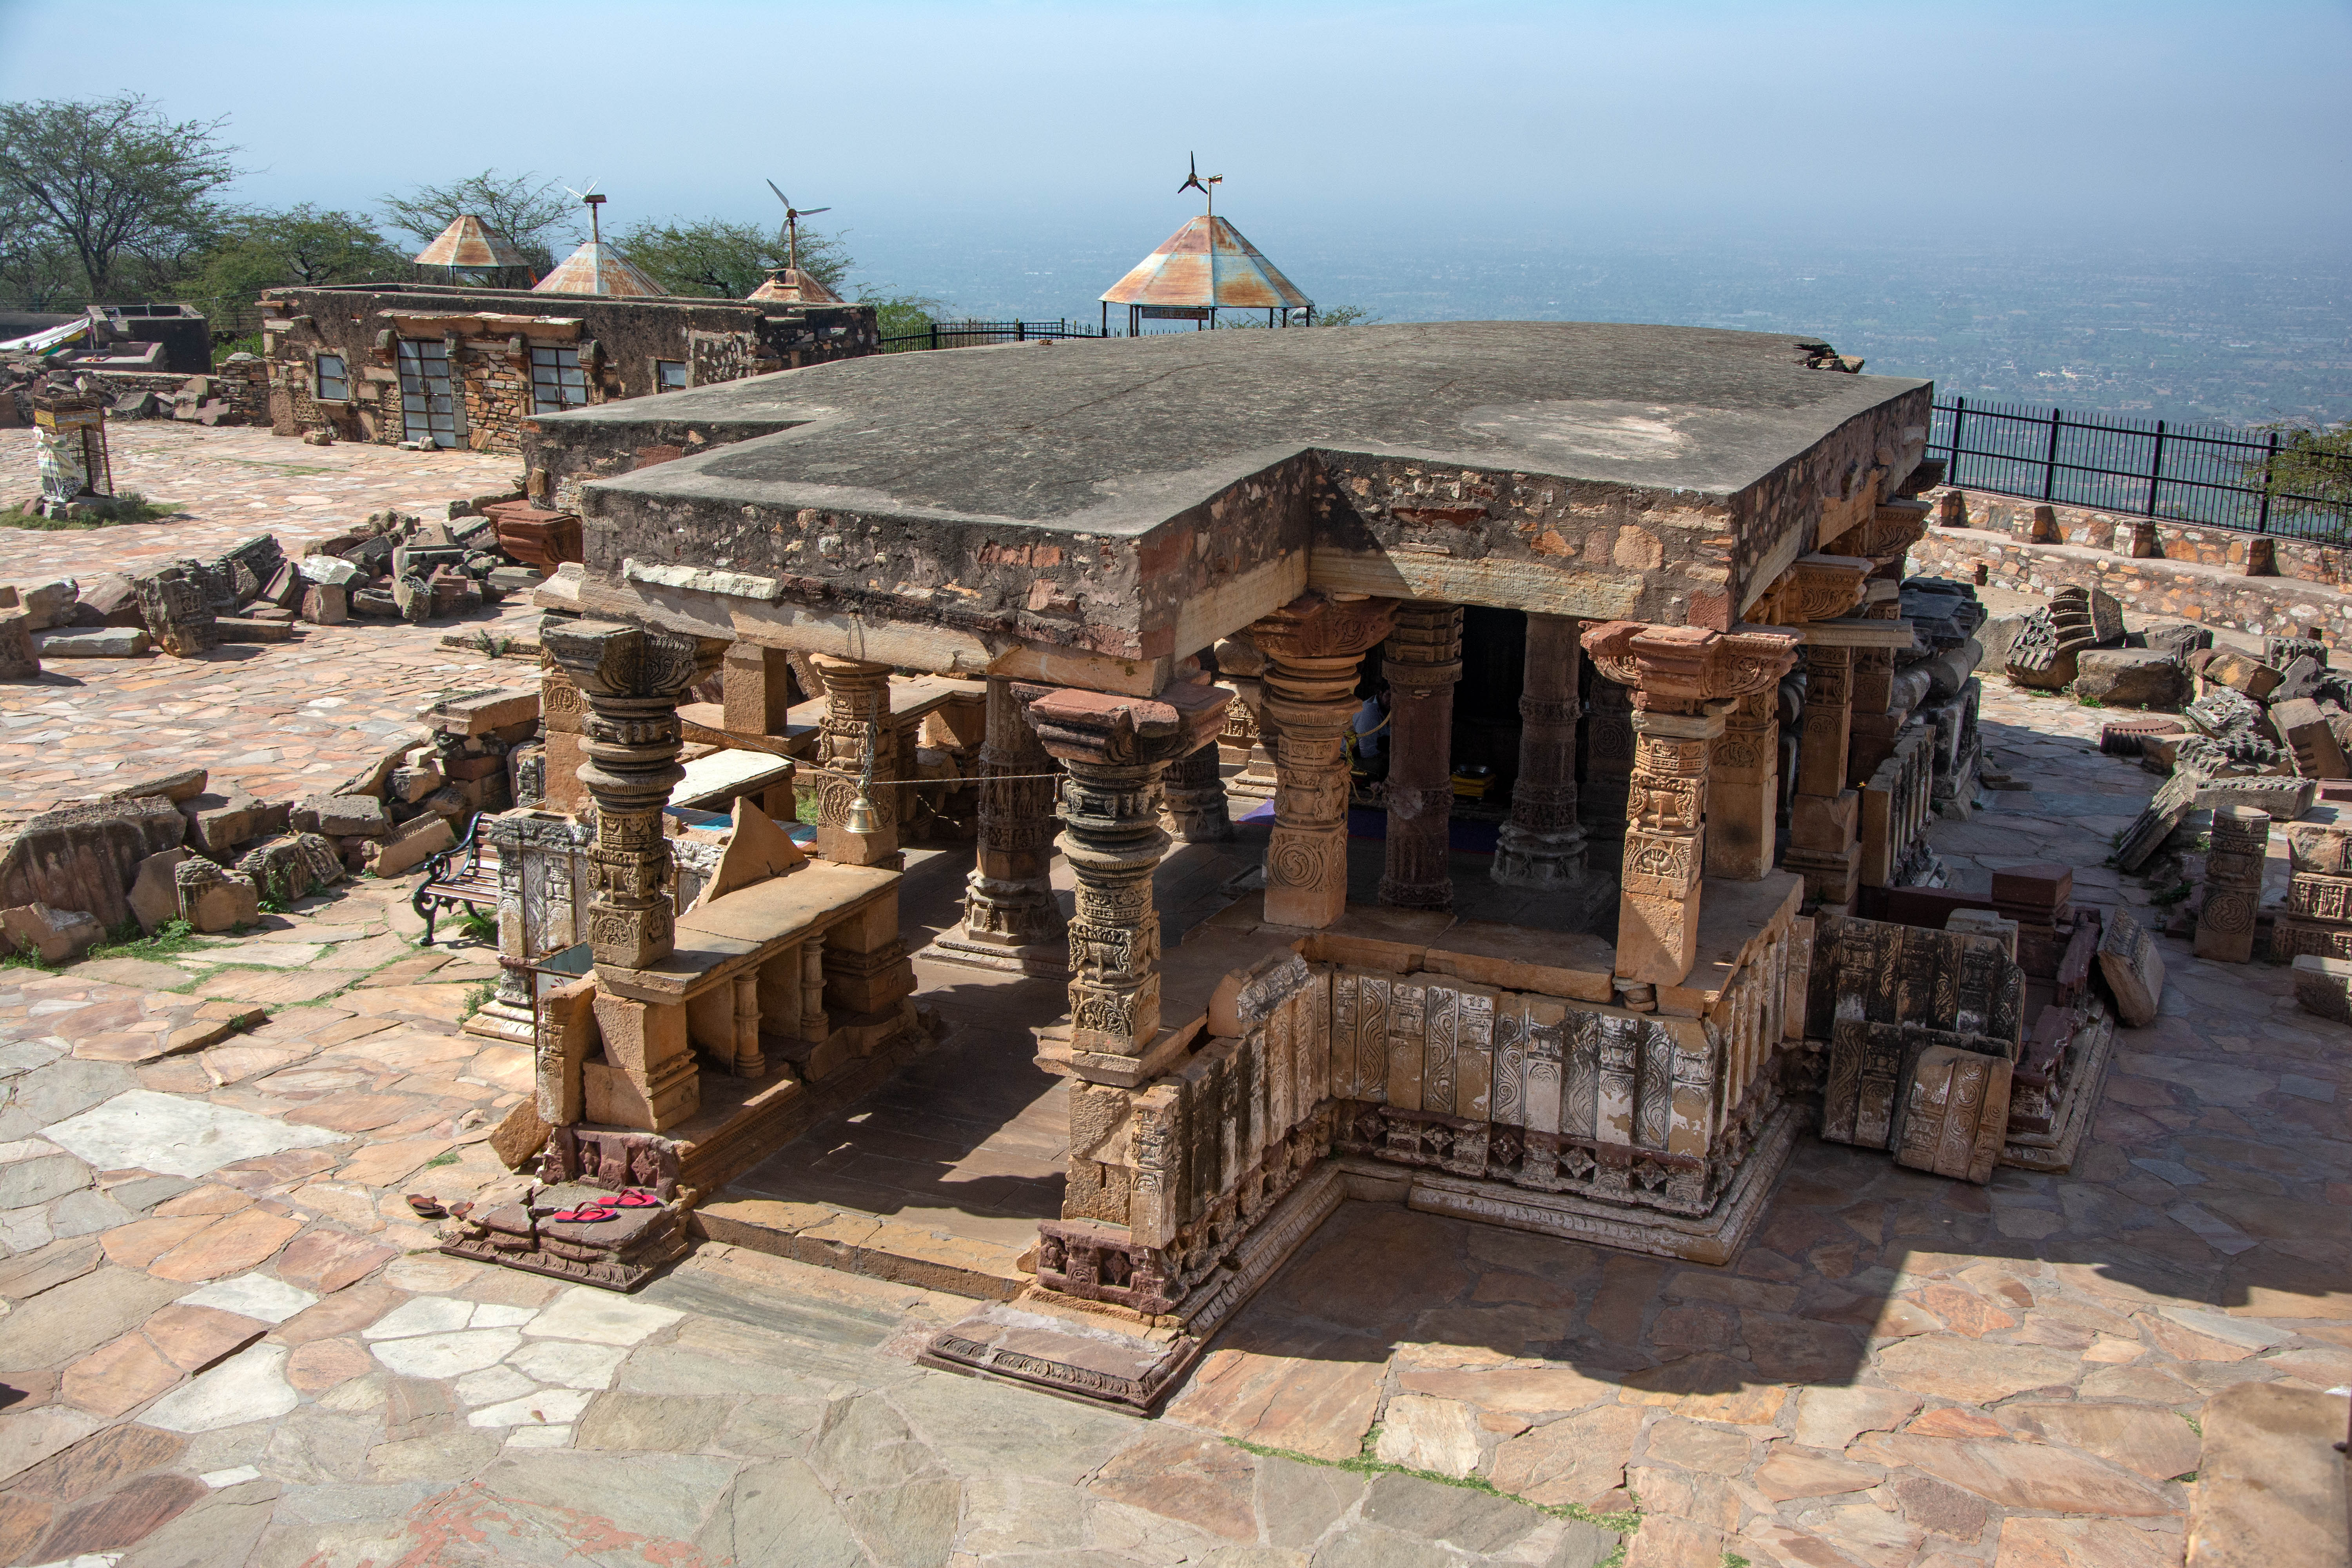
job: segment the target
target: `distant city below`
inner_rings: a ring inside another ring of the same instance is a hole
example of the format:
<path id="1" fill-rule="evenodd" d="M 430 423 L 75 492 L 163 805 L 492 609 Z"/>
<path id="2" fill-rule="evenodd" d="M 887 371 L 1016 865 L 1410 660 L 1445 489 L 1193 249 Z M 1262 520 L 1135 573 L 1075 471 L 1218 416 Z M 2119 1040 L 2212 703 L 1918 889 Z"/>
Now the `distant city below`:
<path id="1" fill-rule="evenodd" d="M 1877 373 L 1933 378 L 1939 395 L 2095 412 L 2244 426 L 2283 420 L 2326 423 L 2352 417 L 2352 265 L 2342 249 L 2319 247 L 2256 258 L 2233 252 L 2098 253 L 2021 236 L 2014 248 L 1835 246 L 1743 239 L 1719 244 L 1647 242 L 1642 237 L 1473 242 L 1460 237 L 1368 246 L 1360 236 L 1285 231 L 1282 224 L 1237 209 L 1234 218 L 1256 247 L 1323 307 L 1358 306 L 1382 321 L 1529 319 L 1644 321 L 1821 335 Z M 1122 220 L 1117 244 L 1094 232 L 1055 237 L 1031 226 L 994 245 L 964 230 L 897 234 L 871 225 L 845 236 L 861 274 L 896 290 L 930 296 L 971 317 L 1097 318 L 1096 298 L 1163 237 Z"/>

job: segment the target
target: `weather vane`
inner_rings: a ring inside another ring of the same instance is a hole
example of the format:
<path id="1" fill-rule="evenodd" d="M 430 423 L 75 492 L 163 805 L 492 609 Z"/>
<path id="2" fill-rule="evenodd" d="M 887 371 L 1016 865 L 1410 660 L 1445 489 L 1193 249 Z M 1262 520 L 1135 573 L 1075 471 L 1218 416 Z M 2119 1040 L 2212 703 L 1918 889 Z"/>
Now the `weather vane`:
<path id="1" fill-rule="evenodd" d="M 1188 154 L 1190 168 L 1187 179 L 1179 188 L 1179 194 L 1187 189 L 1197 189 L 1202 192 L 1207 202 L 1207 216 L 1213 217 L 1213 187 L 1222 182 L 1223 175 L 1209 175 L 1205 181 L 1197 173 L 1197 154 Z"/>
<path id="2" fill-rule="evenodd" d="M 787 216 L 788 248 L 788 268 L 797 271 L 797 221 L 799 217 L 830 212 L 830 207 L 809 209 L 796 209 L 772 180 L 767 180 L 767 184 L 785 207 Z"/>
<path id="3" fill-rule="evenodd" d="M 608 200 L 608 196 L 595 192 L 596 181 L 591 180 L 585 192 L 572 190 L 566 185 L 567 192 L 588 205 L 592 220 L 592 239 L 601 246 L 601 229 L 598 218 L 598 208 Z"/>

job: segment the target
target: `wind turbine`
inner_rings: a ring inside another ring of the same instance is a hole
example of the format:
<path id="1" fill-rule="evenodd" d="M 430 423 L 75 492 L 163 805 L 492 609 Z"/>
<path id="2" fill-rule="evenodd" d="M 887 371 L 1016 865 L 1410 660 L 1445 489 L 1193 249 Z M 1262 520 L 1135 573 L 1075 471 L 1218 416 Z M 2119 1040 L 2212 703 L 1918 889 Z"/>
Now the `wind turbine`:
<path id="1" fill-rule="evenodd" d="M 799 217 L 830 212 L 830 207 L 797 210 L 772 179 L 765 182 L 786 208 L 788 238 L 788 268 L 797 272 L 797 221 Z"/>
<path id="2" fill-rule="evenodd" d="M 1197 189 L 1202 192 L 1207 202 L 1207 216 L 1213 217 L 1213 187 L 1223 180 L 1222 175 L 1208 176 L 1205 183 L 1198 174 L 1196 154 L 1188 154 L 1190 168 L 1187 179 L 1179 188 L 1179 194 L 1187 189 Z"/>
<path id="3" fill-rule="evenodd" d="M 605 195 L 595 192 L 596 182 L 592 179 L 586 192 L 573 190 L 568 186 L 563 187 L 570 194 L 588 205 L 592 219 L 592 240 L 601 247 L 601 229 L 599 220 L 598 208 L 609 198 Z"/>

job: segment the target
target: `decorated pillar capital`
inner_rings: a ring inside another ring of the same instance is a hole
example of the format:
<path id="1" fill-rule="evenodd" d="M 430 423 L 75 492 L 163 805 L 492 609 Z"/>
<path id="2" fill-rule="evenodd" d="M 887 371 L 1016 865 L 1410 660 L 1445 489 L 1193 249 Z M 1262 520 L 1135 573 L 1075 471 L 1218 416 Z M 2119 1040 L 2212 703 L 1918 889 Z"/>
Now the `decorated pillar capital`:
<path id="1" fill-rule="evenodd" d="M 1910 547 L 1925 536 L 1933 514 L 1933 502 L 1907 499 L 1881 502 L 1863 524 L 1841 542 L 1857 555 L 1870 559 L 1878 576 L 1900 576 Z"/>
<path id="2" fill-rule="evenodd" d="M 1769 586 L 1751 607 L 1748 618 L 1762 626 L 1795 626 L 1844 616 L 1862 602 L 1866 582 L 1876 563 L 1866 557 L 1814 553 L 1799 558 Z"/>
<path id="3" fill-rule="evenodd" d="M 1212 684 L 1183 681 L 1170 686 L 1157 698 L 1149 699 L 1069 689 L 1016 685 L 1014 693 L 1026 703 L 1025 717 L 1046 752 L 1065 763 L 1108 766 L 1150 766 L 1184 756 L 1212 742 L 1224 724 L 1230 691 Z"/>
<path id="4" fill-rule="evenodd" d="M 1247 627 L 1249 642 L 1268 660 L 1296 668 L 1323 659 L 1356 659 L 1389 637 L 1394 626 L 1398 601 L 1379 598 L 1340 599 L 1318 590 L 1310 590 Z"/>
<path id="5" fill-rule="evenodd" d="M 1633 707 L 1642 711 L 1696 713 L 1704 704 L 1742 697 L 1775 684 L 1793 665 L 1802 646 L 1797 634 L 1777 628 L 1748 626 L 1725 633 L 1687 626 L 1663 626 L 1631 621 L 1613 621 L 1588 630 L 1580 639 L 1600 674 L 1633 689 Z"/>
<path id="6" fill-rule="evenodd" d="M 598 808 L 597 841 L 588 853 L 593 887 L 587 931 L 596 963 L 631 969 L 649 967 L 673 951 L 673 911 L 666 891 L 671 856 L 660 818 L 672 787 L 684 774 L 677 761 L 682 742 L 676 705 L 695 679 L 719 667 L 728 643 L 622 622 L 549 617 L 541 625 L 541 646 L 586 702 L 582 749 L 587 760 L 577 772 Z"/>

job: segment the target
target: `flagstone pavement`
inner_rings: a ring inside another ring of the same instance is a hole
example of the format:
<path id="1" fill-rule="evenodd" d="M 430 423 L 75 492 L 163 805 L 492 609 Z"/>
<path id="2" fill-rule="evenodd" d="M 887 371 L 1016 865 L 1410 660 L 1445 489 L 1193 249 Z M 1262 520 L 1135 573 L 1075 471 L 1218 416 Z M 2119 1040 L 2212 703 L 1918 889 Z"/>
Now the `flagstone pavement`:
<path id="1" fill-rule="evenodd" d="M 1348 1205 L 1228 1329 L 1161 1419 L 1147 1423 L 912 1364 L 925 1337 L 968 1309 L 962 1300 L 710 1245 L 628 1299 L 440 1257 L 402 1195 L 482 1198 L 512 1186 L 484 1139 L 530 1082 L 528 1052 L 460 1034 L 457 1023 L 494 967 L 479 946 L 418 948 L 403 884 L 360 880 L 197 952 L 0 973 L 0 1563 L 235 1564 L 1216 1564 L 1237 1568 L 1596 1563 L 1899 1568 L 2156 1568 L 2180 1563 L 2204 1399 L 2248 1379 L 2335 1390 L 2352 1383 L 2352 1205 L 2343 1029 L 2296 1013 L 2281 968 L 2205 964 L 2167 940 L 2172 983 L 2157 1025 L 2125 1034 L 2095 1137 L 2072 1176 L 2002 1173 L 1986 1189 L 1897 1170 L 1883 1156 L 1802 1141 L 1762 1231 L 1731 1268 L 1687 1267 L 1372 1205 Z M 2070 860 L 2085 902 L 2147 901 L 2098 863 L 2153 779 L 2091 746 L 2097 713 L 1995 690 L 1985 706 L 1995 765 L 2035 784 L 1935 834 L 1962 880 L 2023 858 Z"/>
<path id="2" fill-rule="evenodd" d="M 59 800 L 101 792 L 111 780 L 197 760 L 211 766 L 215 786 L 234 783 L 267 799 L 292 797 L 341 779 L 373 758 L 427 705 L 452 691 L 533 679 L 530 664 L 442 645 L 447 636 L 527 637 L 539 617 L 523 601 L 512 600 L 468 617 L 420 626 L 369 619 L 334 627 L 307 626 L 288 645 L 227 645 L 196 658 L 51 659 L 39 681 L 0 684 L 0 821 L 16 821 Z M 163 420 L 110 426 L 116 486 L 179 505 L 183 515 L 159 522 L 78 531 L 0 530 L 0 581 L 16 584 L 133 570 L 184 554 L 209 558 L 257 533 L 272 532 L 289 552 L 383 509 L 443 517 L 447 503 L 510 487 L 519 459 L 468 452 L 413 453 L 362 443 L 314 447 L 252 427 L 210 428 Z M 0 433 L 0 506 L 37 490 L 30 431 Z"/>

